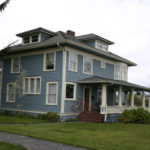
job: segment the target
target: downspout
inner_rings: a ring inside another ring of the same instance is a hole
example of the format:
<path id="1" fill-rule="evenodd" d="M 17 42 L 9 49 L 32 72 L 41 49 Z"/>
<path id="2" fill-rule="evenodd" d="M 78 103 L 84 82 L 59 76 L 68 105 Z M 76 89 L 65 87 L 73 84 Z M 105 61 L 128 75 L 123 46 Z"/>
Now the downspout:
<path id="1" fill-rule="evenodd" d="M 61 102 L 60 113 L 60 117 L 63 113 L 64 114 L 65 101 L 65 97 L 66 89 L 65 90 L 66 85 L 65 87 L 66 81 L 66 51 L 63 47 L 62 48 L 58 42 L 57 45 L 57 46 L 62 49 L 63 56 L 62 61 L 62 83 L 61 98 Z"/>

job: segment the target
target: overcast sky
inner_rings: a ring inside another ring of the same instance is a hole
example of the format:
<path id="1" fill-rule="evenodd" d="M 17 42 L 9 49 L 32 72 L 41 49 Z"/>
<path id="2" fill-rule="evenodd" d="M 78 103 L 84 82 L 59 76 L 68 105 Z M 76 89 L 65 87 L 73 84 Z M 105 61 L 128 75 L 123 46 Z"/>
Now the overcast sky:
<path id="1" fill-rule="evenodd" d="M 89 33 L 94 33 L 114 42 L 116 43 L 108 48 L 110 51 L 128 59 L 138 64 L 138 66 L 129 68 L 128 81 L 145 86 L 150 86 L 150 0 L 11 0 L 8 6 L 3 13 L 0 13 L 0 49 L 6 46 L 10 43 L 18 39 L 15 34 L 38 27 L 42 27 L 54 31 L 58 31 L 60 30 L 65 31 L 70 29 L 76 32 L 76 35 L 88 34 Z M 1 4 L 4 0 L 0 0 Z"/>

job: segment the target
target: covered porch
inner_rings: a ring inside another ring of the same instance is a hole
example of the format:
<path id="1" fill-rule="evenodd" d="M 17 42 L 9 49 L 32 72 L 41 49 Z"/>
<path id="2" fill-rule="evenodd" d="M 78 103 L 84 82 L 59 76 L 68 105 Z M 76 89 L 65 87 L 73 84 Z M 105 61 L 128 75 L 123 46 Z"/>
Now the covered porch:
<path id="1" fill-rule="evenodd" d="M 98 110 L 98 112 L 101 114 L 107 115 L 108 114 L 121 114 L 124 110 L 128 109 L 128 110 L 132 109 L 143 108 L 149 111 L 150 113 L 150 100 L 149 98 L 148 106 L 145 105 L 145 99 L 146 101 L 145 94 L 149 94 L 150 90 L 150 88 L 148 88 L 134 84 L 124 81 L 122 81 L 110 79 L 98 77 L 93 77 L 82 80 L 81 80 L 77 83 L 81 84 L 84 88 L 83 106 L 83 110 L 84 112 L 89 111 L 94 112 Z M 136 91 L 137 92 L 141 95 L 142 101 L 142 102 L 141 106 L 139 106 L 135 105 L 134 99 L 134 95 Z M 94 97 L 92 91 L 93 91 L 92 88 L 94 88 L 94 91 L 97 91 L 96 102 L 94 103 Z M 95 107 L 97 110 L 94 110 Z M 93 102 L 94 104 L 92 105 Z"/>

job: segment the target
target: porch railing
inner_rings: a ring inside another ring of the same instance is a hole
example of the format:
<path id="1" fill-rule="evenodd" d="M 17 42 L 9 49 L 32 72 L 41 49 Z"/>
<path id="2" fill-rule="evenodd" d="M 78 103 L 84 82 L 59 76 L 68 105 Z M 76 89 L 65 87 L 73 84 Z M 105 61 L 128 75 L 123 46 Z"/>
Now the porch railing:
<path id="1" fill-rule="evenodd" d="M 103 107 L 105 106 L 100 106 L 100 113 L 103 114 L 121 114 L 124 110 L 128 110 L 140 108 L 144 108 L 144 109 L 149 111 L 150 113 L 150 107 L 141 107 L 133 106 L 135 107 L 127 106 L 107 106 Z"/>

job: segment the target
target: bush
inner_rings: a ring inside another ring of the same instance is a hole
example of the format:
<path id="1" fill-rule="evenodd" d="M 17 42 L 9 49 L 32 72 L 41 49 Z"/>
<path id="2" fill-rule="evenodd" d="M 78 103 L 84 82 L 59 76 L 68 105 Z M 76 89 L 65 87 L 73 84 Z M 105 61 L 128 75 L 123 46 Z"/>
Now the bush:
<path id="1" fill-rule="evenodd" d="M 58 116 L 56 112 L 49 112 L 45 114 L 42 114 L 38 115 L 38 118 L 43 120 L 47 120 L 49 122 L 59 122 L 60 120 L 59 114 Z"/>
<path id="2" fill-rule="evenodd" d="M 76 122 L 77 120 L 77 118 L 69 118 L 64 121 L 66 122 Z"/>
<path id="3" fill-rule="evenodd" d="M 150 123 L 150 113 L 146 110 L 145 110 L 142 108 L 137 108 L 139 109 L 126 110 L 121 114 L 119 118 L 119 122 L 124 123 L 135 123 L 142 124 L 146 124 Z"/>

